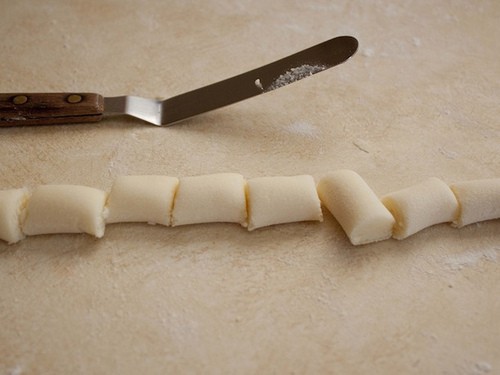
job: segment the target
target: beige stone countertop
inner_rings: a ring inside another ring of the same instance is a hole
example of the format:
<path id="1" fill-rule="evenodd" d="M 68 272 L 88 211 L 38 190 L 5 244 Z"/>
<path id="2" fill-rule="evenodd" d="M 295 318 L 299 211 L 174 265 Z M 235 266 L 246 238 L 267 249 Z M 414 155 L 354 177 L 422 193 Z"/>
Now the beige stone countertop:
<path id="1" fill-rule="evenodd" d="M 0 128 L 0 190 L 54 183 L 87 185 L 108 191 L 116 175 L 161 174 L 179 177 L 220 172 L 238 172 L 247 177 L 310 174 L 318 181 L 328 171 L 345 168 L 357 171 L 379 196 L 409 186 L 434 176 L 448 182 L 500 177 L 500 1 L 287 1 L 201 1 L 21 0 L 4 2 L 0 14 L 0 92 L 96 92 L 108 96 L 130 94 L 148 97 L 168 97 L 238 74 L 339 35 L 354 35 L 360 42 L 359 52 L 344 64 L 287 87 L 162 129 L 131 118 L 114 117 L 95 124 Z M 495 220 L 456 229 L 446 224 L 430 227 L 403 241 L 389 240 L 357 247 L 351 245 L 336 220 L 324 209 L 325 222 L 284 224 L 249 232 L 235 224 L 205 224 L 171 228 L 141 224 L 109 224 L 102 240 L 83 234 L 32 236 L 14 245 L 0 244 L 0 374 L 317 374 L 328 373 L 351 374 L 492 374 L 500 372 L 500 220 Z"/>

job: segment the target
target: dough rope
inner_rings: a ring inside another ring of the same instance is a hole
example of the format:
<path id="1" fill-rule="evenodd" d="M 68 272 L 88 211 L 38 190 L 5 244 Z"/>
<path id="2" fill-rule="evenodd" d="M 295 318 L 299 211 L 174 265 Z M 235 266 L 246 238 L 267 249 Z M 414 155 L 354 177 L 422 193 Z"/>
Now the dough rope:
<path id="1" fill-rule="evenodd" d="M 260 177 L 247 180 L 238 173 L 224 173 L 180 178 L 165 176 L 123 176 L 116 179 L 109 193 L 91 187 L 72 185 L 42 185 L 30 192 L 27 188 L 0 190 L 0 239 L 12 244 L 32 235 L 63 233 L 87 233 L 99 238 L 103 236 L 106 224 L 125 222 L 142 222 L 172 226 L 218 222 L 237 223 L 250 231 L 267 226 L 302 221 L 323 221 L 322 204 L 329 210 L 342 227 L 353 245 L 360 245 L 392 238 L 404 239 L 432 225 L 448 222 L 457 227 L 500 218 L 500 178 L 460 182 L 449 185 L 436 178 L 431 178 L 419 184 L 391 193 L 379 198 L 358 174 L 349 170 L 340 170 L 325 174 L 316 186 L 313 177 L 308 175 L 292 176 Z"/>

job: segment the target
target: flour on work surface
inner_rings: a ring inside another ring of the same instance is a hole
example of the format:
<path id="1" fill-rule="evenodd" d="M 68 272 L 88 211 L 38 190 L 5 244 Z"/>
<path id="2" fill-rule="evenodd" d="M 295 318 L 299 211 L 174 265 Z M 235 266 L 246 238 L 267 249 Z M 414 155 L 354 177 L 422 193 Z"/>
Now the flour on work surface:
<path id="1" fill-rule="evenodd" d="M 498 258 L 498 252 L 500 252 L 500 247 L 498 248 L 493 248 L 485 249 L 481 251 L 469 251 L 456 256 L 447 256 L 444 261 L 445 265 L 451 270 L 461 270 L 464 268 L 473 266 L 483 261 L 496 262 Z"/>
<path id="2" fill-rule="evenodd" d="M 300 66 L 292 68 L 281 75 L 276 79 L 273 82 L 267 89 L 267 91 L 271 91 L 289 84 L 317 73 L 326 69 L 326 66 L 320 65 L 313 65 L 305 64 Z"/>
<path id="3" fill-rule="evenodd" d="M 455 152 L 442 147 L 438 149 L 441 154 L 450 159 L 454 160 L 458 158 L 459 156 L 459 154 Z"/>
<path id="4" fill-rule="evenodd" d="M 12 368 L 8 370 L 7 374 L 10 375 L 21 375 L 23 372 L 22 366 L 18 365 L 17 366 Z"/>
<path id="5" fill-rule="evenodd" d="M 373 48 L 366 48 L 362 51 L 362 55 L 365 57 L 371 57 L 373 56 L 375 52 Z"/>
<path id="6" fill-rule="evenodd" d="M 474 364 L 474 373 L 479 374 L 485 374 L 489 373 L 492 369 L 492 367 L 490 363 L 484 361 L 480 361 Z"/>
<path id="7" fill-rule="evenodd" d="M 291 133 L 312 138 L 317 138 L 316 129 L 313 125 L 307 122 L 302 121 L 298 121 L 290 124 L 286 129 L 287 130 Z"/>

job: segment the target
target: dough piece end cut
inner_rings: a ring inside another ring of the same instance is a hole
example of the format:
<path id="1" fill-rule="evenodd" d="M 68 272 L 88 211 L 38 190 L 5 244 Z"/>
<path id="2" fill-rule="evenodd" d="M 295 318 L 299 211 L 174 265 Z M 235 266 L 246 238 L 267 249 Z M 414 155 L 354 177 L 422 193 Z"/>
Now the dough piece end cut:
<path id="1" fill-rule="evenodd" d="M 452 225 L 459 228 L 473 223 L 500 218 L 500 178 L 494 178 L 492 179 L 475 180 L 456 183 L 450 186 L 459 204 L 459 212 Z"/>
<path id="2" fill-rule="evenodd" d="M 320 181 L 317 187 L 319 196 L 322 202 L 343 228 L 350 241 L 354 245 L 361 245 L 383 240 L 387 239 L 391 237 L 395 221 L 393 216 L 381 202 L 377 196 L 361 177 L 356 172 L 349 170 L 338 170 L 327 174 Z"/>
<path id="3" fill-rule="evenodd" d="M 29 197 L 29 193 L 27 189 L 22 188 L 20 189 L 0 190 L 0 239 L 6 241 L 10 244 L 15 243 L 25 238 L 25 236 L 21 229 L 21 224 L 24 219 L 26 206 Z"/>

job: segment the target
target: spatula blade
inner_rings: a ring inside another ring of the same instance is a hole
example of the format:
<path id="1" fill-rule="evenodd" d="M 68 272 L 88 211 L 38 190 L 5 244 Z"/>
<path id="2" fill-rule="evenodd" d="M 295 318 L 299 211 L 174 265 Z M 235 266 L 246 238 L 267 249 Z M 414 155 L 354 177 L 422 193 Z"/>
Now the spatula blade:
<path id="1" fill-rule="evenodd" d="M 329 40 L 286 57 L 258 68 L 213 84 L 169 98 L 161 102 L 161 125 L 169 125 L 184 119 L 238 102 L 282 87 L 345 62 L 357 51 L 358 45 L 357 39 L 351 36 L 341 36 Z"/>

